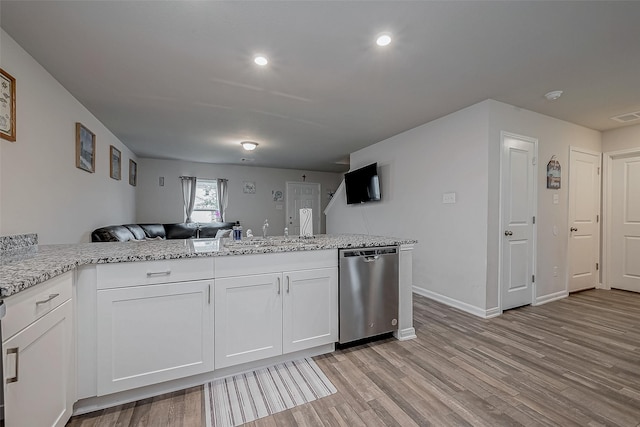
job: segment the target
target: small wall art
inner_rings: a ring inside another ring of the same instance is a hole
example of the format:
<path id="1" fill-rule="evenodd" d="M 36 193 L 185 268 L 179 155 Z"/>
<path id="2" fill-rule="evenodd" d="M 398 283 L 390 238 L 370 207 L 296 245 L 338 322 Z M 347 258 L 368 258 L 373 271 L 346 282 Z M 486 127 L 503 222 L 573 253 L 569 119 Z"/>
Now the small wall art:
<path id="1" fill-rule="evenodd" d="M 254 181 L 243 181 L 243 193 L 248 194 L 255 194 L 256 192 L 256 185 Z"/>
<path id="2" fill-rule="evenodd" d="M 555 155 L 551 157 L 551 158 L 547 166 L 547 189 L 561 189 L 561 168 L 560 164 Z"/>
<path id="3" fill-rule="evenodd" d="M 95 154 L 96 138 L 95 134 L 85 127 L 80 123 L 76 123 L 76 167 L 91 173 L 95 173 Z"/>
<path id="4" fill-rule="evenodd" d="M 110 178 L 117 180 L 121 180 L 121 151 L 116 148 L 112 145 L 110 147 Z"/>
<path id="5" fill-rule="evenodd" d="M 131 159 L 129 161 L 129 184 L 133 186 L 137 186 L 137 163 Z"/>
<path id="6" fill-rule="evenodd" d="M 16 141 L 16 80 L 12 76 L 2 69 L 0 69 L 0 137 L 12 142 Z"/>
<path id="7" fill-rule="evenodd" d="M 284 198 L 283 191 L 281 190 L 272 190 L 273 200 L 275 202 L 282 202 Z"/>

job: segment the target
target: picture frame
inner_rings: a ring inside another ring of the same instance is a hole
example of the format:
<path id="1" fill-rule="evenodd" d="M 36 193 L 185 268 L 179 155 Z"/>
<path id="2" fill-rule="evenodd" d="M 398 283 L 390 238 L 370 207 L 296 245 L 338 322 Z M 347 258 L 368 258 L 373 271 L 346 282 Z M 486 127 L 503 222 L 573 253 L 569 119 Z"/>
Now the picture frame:
<path id="1" fill-rule="evenodd" d="M 256 192 L 256 186 L 255 181 L 243 181 L 243 193 L 248 194 L 255 194 Z"/>
<path id="2" fill-rule="evenodd" d="M 133 186 L 137 186 L 137 163 L 131 159 L 129 161 L 129 184 Z"/>
<path id="3" fill-rule="evenodd" d="M 121 151 L 112 145 L 110 147 L 110 178 L 117 180 L 121 180 Z"/>
<path id="4" fill-rule="evenodd" d="M 16 80 L 4 70 L 0 68 L 0 137 L 11 142 L 16 142 Z"/>
<path id="5" fill-rule="evenodd" d="M 95 173 L 95 157 L 96 135 L 83 125 L 77 121 L 76 126 L 76 167 L 91 173 Z"/>

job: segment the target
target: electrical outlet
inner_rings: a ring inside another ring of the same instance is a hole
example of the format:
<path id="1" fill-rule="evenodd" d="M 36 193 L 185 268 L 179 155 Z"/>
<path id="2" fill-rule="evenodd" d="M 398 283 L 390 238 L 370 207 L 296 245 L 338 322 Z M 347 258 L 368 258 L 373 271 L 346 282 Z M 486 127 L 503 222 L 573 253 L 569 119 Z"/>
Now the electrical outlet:
<path id="1" fill-rule="evenodd" d="M 442 203 L 445 204 L 451 204 L 456 203 L 456 193 L 454 192 L 450 192 L 452 193 L 443 193 L 442 199 Z"/>
<path id="2" fill-rule="evenodd" d="M 556 277 L 558 276 L 558 267 L 556 266 L 554 266 L 553 272 L 553 276 Z"/>

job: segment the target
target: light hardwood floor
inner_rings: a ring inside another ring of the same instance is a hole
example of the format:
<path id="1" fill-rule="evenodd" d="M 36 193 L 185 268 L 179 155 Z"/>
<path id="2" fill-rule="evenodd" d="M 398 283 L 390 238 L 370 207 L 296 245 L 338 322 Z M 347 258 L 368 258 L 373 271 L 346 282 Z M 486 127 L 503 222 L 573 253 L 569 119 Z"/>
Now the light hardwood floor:
<path id="1" fill-rule="evenodd" d="M 571 295 L 566 299 L 536 307 L 525 307 L 505 312 L 500 318 L 481 319 L 419 296 L 414 297 L 414 316 L 418 339 L 402 342 L 390 339 L 341 350 L 315 359 L 339 391 L 335 395 L 247 424 L 252 427 L 271 426 L 507 426 L 596 426 L 607 425 L 640 426 L 640 294 L 618 291 L 591 290 Z M 141 426 L 204 426 L 204 417 L 201 386 L 73 418 L 67 426 Z"/>

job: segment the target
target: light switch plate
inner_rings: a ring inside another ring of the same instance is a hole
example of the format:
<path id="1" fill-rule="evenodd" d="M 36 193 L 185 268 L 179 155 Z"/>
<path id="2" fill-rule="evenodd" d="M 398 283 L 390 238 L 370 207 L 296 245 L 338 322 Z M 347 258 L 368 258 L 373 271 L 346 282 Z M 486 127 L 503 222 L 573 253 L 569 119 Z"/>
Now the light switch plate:
<path id="1" fill-rule="evenodd" d="M 554 193 L 553 196 L 553 204 L 559 204 L 559 195 L 556 193 Z"/>
<path id="2" fill-rule="evenodd" d="M 445 204 L 449 204 L 456 203 L 456 194 L 455 192 L 451 192 L 449 193 L 443 193 L 442 199 L 442 203 Z"/>

